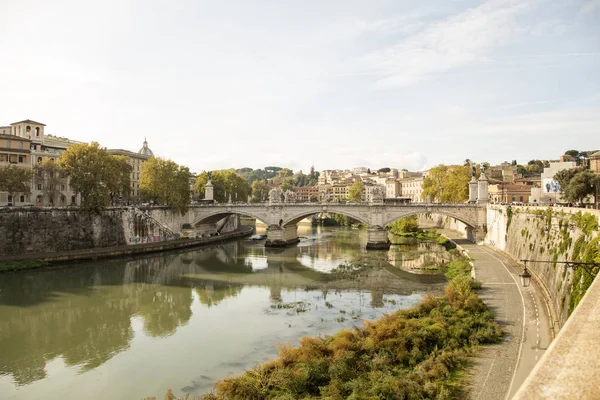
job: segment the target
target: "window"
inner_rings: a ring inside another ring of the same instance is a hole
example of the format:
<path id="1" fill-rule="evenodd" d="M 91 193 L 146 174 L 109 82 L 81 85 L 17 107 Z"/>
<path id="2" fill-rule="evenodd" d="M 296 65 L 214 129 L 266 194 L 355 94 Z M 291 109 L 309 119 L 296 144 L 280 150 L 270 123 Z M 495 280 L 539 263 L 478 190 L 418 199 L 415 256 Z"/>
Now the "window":
<path id="1" fill-rule="evenodd" d="M 18 156 L 18 163 L 24 163 L 25 161 L 25 156 Z"/>
<path id="2" fill-rule="evenodd" d="M 7 148 L 11 148 L 11 141 L 9 140 L 7 140 L 6 143 Z"/>
<path id="3" fill-rule="evenodd" d="M 22 195 L 20 197 L 20 202 L 23 202 L 21 203 L 25 202 L 25 197 L 26 196 Z"/>
<path id="4" fill-rule="evenodd" d="M 35 136 L 38 137 L 40 136 L 40 129 L 41 128 L 37 127 L 35 129 Z"/>
<path id="5" fill-rule="evenodd" d="M 42 203 L 42 195 L 38 195 L 36 198 L 36 202 L 40 204 Z"/>
<path id="6" fill-rule="evenodd" d="M 63 184 L 61 184 L 61 191 L 64 191 L 65 189 L 65 185 Z"/>
<path id="7" fill-rule="evenodd" d="M 26 126 L 26 133 L 30 133 L 31 129 L 31 127 L 30 126 Z"/>
<path id="8" fill-rule="evenodd" d="M 42 157 L 38 157 L 37 159 L 37 163 L 40 164 L 42 163 Z"/>
<path id="9" fill-rule="evenodd" d="M 13 199 L 11 195 L 8 195 L 7 201 L 9 202 L 7 203 L 12 203 L 12 199 Z"/>
<path id="10" fill-rule="evenodd" d="M 23 142 L 20 141 L 19 144 L 19 148 L 22 149 L 23 149 Z"/>
<path id="11" fill-rule="evenodd" d="M 37 190 L 42 190 L 42 185 L 43 184 L 39 183 L 37 185 Z"/>
<path id="12" fill-rule="evenodd" d="M 76 203 L 76 198 L 73 194 L 73 196 L 71 196 L 71 203 L 74 204 Z"/>

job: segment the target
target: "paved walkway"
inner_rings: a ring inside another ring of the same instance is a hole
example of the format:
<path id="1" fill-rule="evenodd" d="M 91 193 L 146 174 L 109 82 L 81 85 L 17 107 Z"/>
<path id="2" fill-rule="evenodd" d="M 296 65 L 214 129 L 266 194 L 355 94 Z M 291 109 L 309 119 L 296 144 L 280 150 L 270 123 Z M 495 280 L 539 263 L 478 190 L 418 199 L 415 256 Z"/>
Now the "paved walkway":
<path id="1" fill-rule="evenodd" d="M 529 288 L 522 288 L 518 274 L 522 270 L 506 256 L 486 246 L 476 245 L 460 237 L 457 232 L 442 229 L 443 233 L 469 252 L 474 261 L 477 279 L 483 283 L 483 288 L 478 294 L 490 309 L 495 312 L 496 319 L 505 332 L 505 337 L 502 343 L 483 347 L 475 359 L 469 372 L 471 385 L 469 389 L 470 398 L 474 400 L 502 400 L 512 397 L 535 365 L 549 344 L 550 338 L 547 311 L 540 289 L 533 282 Z"/>

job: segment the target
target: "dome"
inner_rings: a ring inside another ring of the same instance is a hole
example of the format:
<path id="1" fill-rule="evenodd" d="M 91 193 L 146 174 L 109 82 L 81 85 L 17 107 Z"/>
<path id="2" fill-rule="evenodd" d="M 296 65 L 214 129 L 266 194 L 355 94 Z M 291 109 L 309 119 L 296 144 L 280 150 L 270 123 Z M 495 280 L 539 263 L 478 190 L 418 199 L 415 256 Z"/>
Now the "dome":
<path id="1" fill-rule="evenodd" d="M 150 148 L 149 149 L 148 144 L 146 138 L 145 139 L 143 143 L 143 147 L 138 151 L 138 154 L 140 154 L 152 157 L 154 155 Z"/>

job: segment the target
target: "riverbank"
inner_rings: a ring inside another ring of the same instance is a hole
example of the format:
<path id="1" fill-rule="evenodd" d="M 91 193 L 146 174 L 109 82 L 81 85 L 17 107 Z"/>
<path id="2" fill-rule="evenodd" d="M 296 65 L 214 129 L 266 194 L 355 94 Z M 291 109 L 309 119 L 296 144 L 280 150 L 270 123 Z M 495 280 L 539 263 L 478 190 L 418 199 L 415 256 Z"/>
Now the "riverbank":
<path id="1" fill-rule="evenodd" d="M 168 241 L 138 244 L 98 248 L 60 252 L 24 254 L 18 256 L 0 257 L 0 273 L 6 271 L 15 271 L 25 269 L 43 268 L 55 264 L 76 261 L 92 260 L 113 258 L 168 251 L 189 248 L 198 247 L 222 242 L 243 237 L 250 236 L 253 232 L 253 227 L 249 226 L 242 226 L 235 231 L 221 234 L 217 236 L 193 239 L 189 238 L 185 238 Z"/>

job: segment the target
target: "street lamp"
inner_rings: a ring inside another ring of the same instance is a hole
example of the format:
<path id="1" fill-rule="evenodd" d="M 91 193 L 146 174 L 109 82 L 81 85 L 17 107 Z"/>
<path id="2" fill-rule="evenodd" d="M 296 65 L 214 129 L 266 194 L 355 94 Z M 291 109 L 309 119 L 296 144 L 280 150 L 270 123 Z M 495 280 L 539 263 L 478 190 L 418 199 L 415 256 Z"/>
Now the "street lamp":
<path id="1" fill-rule="evenodd" d="M 530 284 L 531 279 L 531 275 L 527 269 L 526 262 L 529 260 L 523 260 L 524 262 L 524 268 L 522 272 L 519 276 L 520 276 L 521 282 L 523 287 L 528 287 Z"/>
<path id="2" fill-rule="evenodd" d="M 570 268 L 573 270 L 581 269 L 587 276 L 593 280 L 598 273 L 600 269 L 600 263 L 594 262 L 583 262 L 563 261 L 559 261 L 527 260 L 521 260 L 524 264 L 523 272 L 519 275 L 521 278 L 522 286 L 526 287 L 530 284 L 531 275 L 527 269 L 527 262 L 532 263 L 545 263 L 560 264 L 564 264 L 565 268 Z"/>

